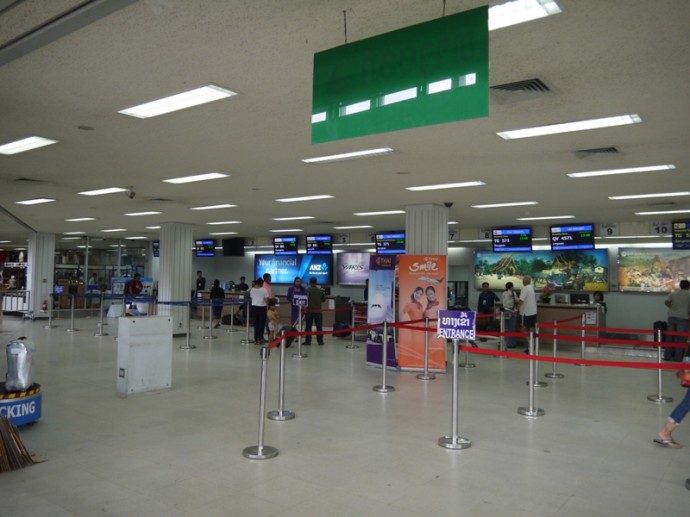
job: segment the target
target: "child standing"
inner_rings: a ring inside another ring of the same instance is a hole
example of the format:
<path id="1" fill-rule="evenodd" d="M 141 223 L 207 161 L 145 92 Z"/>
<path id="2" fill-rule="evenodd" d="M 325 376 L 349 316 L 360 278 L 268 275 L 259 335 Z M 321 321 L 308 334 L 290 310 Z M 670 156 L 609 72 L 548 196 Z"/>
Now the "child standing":
<path id="1" fill-rule="evenodd" d="M 269 343 L 275 339 L 275 334 L 279 327 L 279 321 L 280 317 L 276 306 L 276 302 L 274 298 L 270 299 L 268 304 L 267 315 L 269 334 Z"/>

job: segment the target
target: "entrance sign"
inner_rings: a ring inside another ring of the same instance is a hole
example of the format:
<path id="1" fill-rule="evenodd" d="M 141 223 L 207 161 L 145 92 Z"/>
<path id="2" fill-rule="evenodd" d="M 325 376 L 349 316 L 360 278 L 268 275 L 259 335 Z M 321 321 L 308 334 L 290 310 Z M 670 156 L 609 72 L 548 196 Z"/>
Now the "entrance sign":
<path id="1" fill-rule="evenodd" d="M 467 311 L 441 310 L 439 313 L 437 329 L 437 337 L 445 339 L 460 340 L 475 340 L 475 326 L 476 316 L 475 312 Z"/>

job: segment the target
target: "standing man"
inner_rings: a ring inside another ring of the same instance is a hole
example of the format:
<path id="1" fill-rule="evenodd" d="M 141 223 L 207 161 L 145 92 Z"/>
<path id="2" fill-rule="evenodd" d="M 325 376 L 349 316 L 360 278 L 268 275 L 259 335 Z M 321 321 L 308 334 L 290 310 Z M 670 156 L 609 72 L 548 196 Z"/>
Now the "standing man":
<path id="1" fill-rule="evenodd" d="M 490 286 L 488 282 L 482 282 L 482 290 L 479 295 L 478 300 L 478 314 L 483 316 L 477 319 L 477 321 L 480 331 L 489 331 L 495 310 L 495 303 L 500 301 L 497 295 L 489 289 Z M 486 341 L 486 338 L 482 337 L 479 341 Z"/>
<path id="2" fill-rule="evenodd" d="M 531 276 L 525 275 L 522 280 L 523 288 L 520 294 L 518 306 L 523 317 L 523 325 L 527 333 L 533 332 L 536 324 L 537 314 L 537 307 L 535 291 L 531 283 Z M 529 353 L 529 347 L 524 352 Z"/>
<path id="3" fill-rule="evenodd" d="M 196 287 L 196 294 L 198 295 L 199 292 L 205 290 L 206 283 L 206 279 L 204 278 L 201 270 L 197 270 Z"/>
<path id="4" fill-rule="evenodd" d="M 514 333 L 516 328 L 517 316 L 516 311 L 518 300 L 513 290 L 514 284 L 511 282 L 507 282 L 505 286 L 506 288 L 501 297 L 502 304 L 505 316 L 506 325 L 505 326 L 505 331 L 509 333 Z M 506 348 L 515 348 L 515 336 L 508 336 L 505 341 L 506 344 Z"/>
<path id="5" fill-rule="evenodd" d="M 317 278 L 311 277 L 306 291 L 308 299 L 306 317 L 306 332 L 310 333 L 312 328 L 312 323 L 316 323 L 317 339 L 318 345 L 324 345 L 322 331 L 323 316 L 321 310 L 323 301 L 325 301 L 325 295 L 324 290 L 317 286 Z M 311 345 L 311 335 L 307 334 L 305 338 L 305 345 Z"/>
<path id="6" fill-rule="evenodd" d="M 246 282 L 246 277 L 241 275 L 240 279 L 239 284 L 236 285 L 236 290 L 239 291 L 247 291 L 249 290 L 249 286 Z"/>
<path id="7" fill-rule="evenodd" d="M 668 313 L 668 330 L 671 331 L 687 333 L 689 329 L 690 305 L 690 281 L 686 279 L 680 281 L 679 288 L 670 293 L 664 304 L 669 308 Z M 686 344 L 684 348 L 673 348 L 668 355 L 670 361 L 681 361 L 686 354 L 687 350 L 687 336 L 669 336 L 668 341 Z"/>

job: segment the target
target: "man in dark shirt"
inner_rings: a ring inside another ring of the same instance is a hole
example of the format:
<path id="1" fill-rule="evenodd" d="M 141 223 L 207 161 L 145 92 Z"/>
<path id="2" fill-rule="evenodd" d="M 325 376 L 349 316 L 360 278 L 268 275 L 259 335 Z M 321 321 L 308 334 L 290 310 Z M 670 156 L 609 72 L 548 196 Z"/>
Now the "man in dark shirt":
<path id="1" fill-rule="evenodd" d="M 488 282 L 484 282 L 482 285 L 482 290 L 479 295 L 478 300 L 478 308 L 477 312 L 480 317 L 477 318 L 477 330 L 484 331 L 489 331 L 493 317 L 489 316 L 495 313 L 495 306 L 496 302 L 500 301 L 497 295 L 488 288 L 490 287 Z M 480 338 L 480 341 L 486 341 L 486 338 Z"/>
<path id="2" fill-rule="evenodd" d="M 311 277 L 306 291 L 308 299 L 307 304 L 307 308 L 305 320 L 305 332 L 311 332 L 312 324 L 315 323 L 317 332 L 322 332 L 322 328 L 323 316 L 321 310 L 323 301 L 325 301 L 325 295 L 324 290 L 317 286 L 317 278 Z M 318 345 L 324 345 L 323 335 L 318 333 L 317 338 Z M 305 336 L 305 345 L 311 345 L 311 335 Z"/>

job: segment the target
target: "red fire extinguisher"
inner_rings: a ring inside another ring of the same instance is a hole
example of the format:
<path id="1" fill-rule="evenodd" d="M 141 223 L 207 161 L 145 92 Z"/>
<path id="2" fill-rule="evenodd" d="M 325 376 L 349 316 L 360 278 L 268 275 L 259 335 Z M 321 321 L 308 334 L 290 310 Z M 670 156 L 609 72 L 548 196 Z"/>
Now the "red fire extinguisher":
<path id="1" fill-rule="evenodd" d="M 42 303 L 41 307 L 41 311 L 45 312 L 48 309 L 47 302 L 45 299 Z"/>

